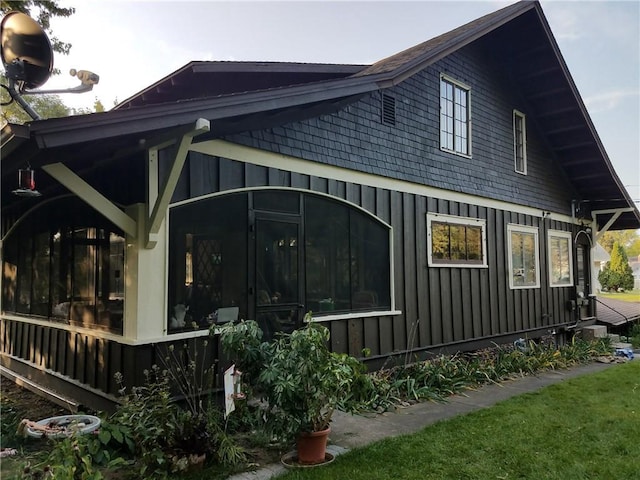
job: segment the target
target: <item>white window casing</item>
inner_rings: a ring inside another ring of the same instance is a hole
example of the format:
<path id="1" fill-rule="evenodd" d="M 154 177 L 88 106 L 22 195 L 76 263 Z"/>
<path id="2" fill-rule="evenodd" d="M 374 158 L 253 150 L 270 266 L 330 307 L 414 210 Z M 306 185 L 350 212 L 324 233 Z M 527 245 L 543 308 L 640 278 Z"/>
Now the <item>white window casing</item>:
<path id="1" fill-rule="evenodd" d="M 547 235 L 549 270 L 549 281 L 551 287 L 565 287 L 573 285 L 573 263 L 572 240 L 571 232 L 554 230 L 550 230 Z"/>
<path id="2" fill-rule="evenodd" d="M 540 272 L 538 228 L 516 224 L 508 224 L 507 229 L 508 251 L 508 271 L 509 285 L 511 289 L 540 288 Z"/>
<path id="3" fill-rule="evenodd" d="M 443 214 L 427 213 L 427 233 L 428 263 L 429 267 L 447 267 L 470 268 L 487 268 L 486 225 L 486 220 L 473 218 L 447 215 Z M 443 259 L 434 258 L 434 238 L 433 225 L 435 224 L 470 227 L 481 230 L 480 246 L 481 250 L 480 259 L 467 260 Z"/>

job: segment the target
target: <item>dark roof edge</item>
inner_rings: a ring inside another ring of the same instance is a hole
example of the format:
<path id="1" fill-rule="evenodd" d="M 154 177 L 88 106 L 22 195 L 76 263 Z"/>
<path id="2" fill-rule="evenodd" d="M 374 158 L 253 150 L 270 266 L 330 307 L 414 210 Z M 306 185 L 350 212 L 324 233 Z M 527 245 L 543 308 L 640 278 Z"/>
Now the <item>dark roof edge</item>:
<path id="1" fill-rule="evenodd" d="M 120 102 L 110 110 L 118 110 L 121 106 L 142 95 L 156 88 L 161 84 L 170 78 L 182 72 L 191 68 L 194 62 L 192 61 L 167 75 L 154 83 L 124 100 Z"/>
<path id="2" fill-rule="evenodd" d="M 112 111 L 72 117 L 66 117 L 33 122 L 30 126 L 31 133 L 38 143 L 39 148 L 49 148 L 126 134 L 139 133 L 173 127 L 189 123 L 199 116 L 213 120 L 305 104 L 353 96 L 377 90 L 378 86 L 367 77 L 341 79 L 268 90 L 223 96 L 206 99 L 198 99 Z"/>
<path id="3" fill-rule="evenodd" d="M 400 83 L 435 62 L 455 51 L 460 49 L 515 18 L 539 5 L 537 0 L 522 0 L 495 12 L 484 15 L 491 20 L 487 23 L 483 24 L 465 31 L 464 30 L 469 24 L 479 22 L 479 18 L 441 35 L 449 35 L 456 30 L 463 31 L 458 35 L 453 36 L 451 40 L 445 42 L 441 45 L 434 48 L 426 54 L 420 55 L 401 66 L 391 71 L 372 75 L 378 77 L 380 88 L 387 88 Z M 401 55 L 415 46 L 379 61 L 382 62 L 397 55 Z M 367 76 L 365 68 L 362 76 Z M 427 43 L 435 39 L 432 39 L 422 43 Z"/>
<path id="4" fill-rule="evenodd" d="M 358 65 L 314 63 L 286 62 L 246 62 L 216 61 L 212 62 L 208 61 L 192 61 L 174 71 L 137 93 L 118 103 L 112 110 L 120 110 L 123 106 L 153 90 L 159 87 L 164 83 L 182 72 L 190 70 L 195 73 L 204 72 L 264 72 L 301 73 L 306 72 L 319 73 L 353 74 L 367 67 L 367 65 Z"/>
<path id="5" fill-rule="evenodd" d="M 556 58 L 560 65 L 567 82 L 591 133 L 601 155 L 606 167 L 615 183 L 628 204 L 630 208 L 634 208 L 634 213 L 640 225 L 640 211 L 633 201 L 629 193 L 624 186 L 611 162 L 588 111 L 559 48 L 542 8 L 537 0 L 534 2 L 538 16 L 547 36 L 548 40 L 554 51 Z"/>
<path id="6" fill-rule="evenodd" d="M 193 72 L 197 73 L 204 72 L 260 72 L 307 73 L 356 73 L 369 65 L 343 64 L 311 63 L 293 62 L 276 62 L 212 61 L 195 61 L 191 62 Z"/>
<path id="7" fill-rule="evenodd" d="M 8 156 L 10 154 L 30 137 L 30 130 L 28 125 L 6 123 L 2 128 L 0 134 L 0 148 L 3 156 Z"/>

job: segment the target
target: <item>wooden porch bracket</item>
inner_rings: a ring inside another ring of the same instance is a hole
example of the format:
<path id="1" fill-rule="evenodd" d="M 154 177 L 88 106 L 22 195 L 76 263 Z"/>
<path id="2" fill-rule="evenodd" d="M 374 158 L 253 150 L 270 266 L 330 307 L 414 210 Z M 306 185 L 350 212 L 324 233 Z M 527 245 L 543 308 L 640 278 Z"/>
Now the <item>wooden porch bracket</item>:
<path id="1" fill-rule="evenodd" d="M 210 122 L 200 117 L 193 125 L 191 129 L 183 134 L 179 142 L 175 147 L 172 163 L 168 174 L 153 205 L 153 209 L 149 209 L 151 212 L 145 230 L 146 234 L 145 245 L 146 248 L 153 248 L 156 243 L 155 237 L 158 233 L 163 220 L 164 220 L 168 206 L 176 186 L 190 147 L 194 137 L 207 132 L 210 130 Z"/>
<path id="2" fill-rule="evenodd" d="M 44 165 L 42 169 L 97 211 L 103 215 L 126 233 L 133 237 L 137 237 L 137 225 L 136 221 L 125 213 L 108 199 L 72 171 L 62 163 L 53 163 L 55 164 Z"/>
<path id="3" fill-rule="evenodd" d="M 607 232 L 613 223 L 619 218 L 622 213 L 628 212 L 632 212 L 634 210 L 631 208 L 622 208 L 620 209 L 613 209 L 593 211 L 592 212 L 593 225 L 597 225 L 597 215 L 602 214 L 614 214 L 609 220 L 603 227 L 603 228 L 596 232 L 594 237 L 595 243 L 601 238 L 603 234 Z"/>

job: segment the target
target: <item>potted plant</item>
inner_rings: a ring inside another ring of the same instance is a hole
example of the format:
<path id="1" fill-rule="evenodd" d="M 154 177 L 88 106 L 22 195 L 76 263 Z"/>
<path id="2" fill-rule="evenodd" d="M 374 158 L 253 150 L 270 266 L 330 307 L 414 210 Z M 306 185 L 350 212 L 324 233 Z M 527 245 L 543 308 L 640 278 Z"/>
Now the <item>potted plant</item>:
<path id="1" fill-rule="evenodd" d="M 306 327 L 286 334 L 280 334 L 271 342 L 256 343 L 257 326 L 246 322 L 226 328 L 222 333 L 222 346 L 240 359 L 252 358 L 255 364 L 242 367 L 254 371 L 254 387 L 268 403 L 268 420 L 272 427 L 276 426 L 279 433 L 289 438 L 297 437 L 298 462 L 305 464 L 324 463 L 326 455 L 326 446 L 332 414 L 339 403 L 348 396 L 355 378 L 362 372 L 363 366 L 356 358 L 347 355 L 331 352 L 328 347 L 329 331 L 326 327 L 311 321 L 311 313 L 305 315 Z M 257 358 L 261 364 L 258 372 L 255 368 Z"/>

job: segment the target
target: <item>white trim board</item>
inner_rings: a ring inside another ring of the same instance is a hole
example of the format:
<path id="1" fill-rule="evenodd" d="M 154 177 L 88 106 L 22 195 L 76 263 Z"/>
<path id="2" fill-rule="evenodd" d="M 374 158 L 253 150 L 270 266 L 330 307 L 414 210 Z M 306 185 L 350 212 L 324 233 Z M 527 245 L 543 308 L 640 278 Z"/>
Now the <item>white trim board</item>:
<path id="1" fill-rule="evenodd" d="M 191 145 L 190 151 L 212 156 L 225 158 L 241 162 L 324 178 L 386 189 L 393 191 L 418 195 L 517 213 L 543 218 L 546 212 L 542 209 L 524 206 L 504 201 L 432 187 L 410 182 L 319 163 L 290 156 L 245 146 L 222 140 L 211 140 Z M 552 213 L 548 218 L 569 223 L 577 222 L 569 215 Z"/>

